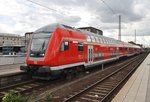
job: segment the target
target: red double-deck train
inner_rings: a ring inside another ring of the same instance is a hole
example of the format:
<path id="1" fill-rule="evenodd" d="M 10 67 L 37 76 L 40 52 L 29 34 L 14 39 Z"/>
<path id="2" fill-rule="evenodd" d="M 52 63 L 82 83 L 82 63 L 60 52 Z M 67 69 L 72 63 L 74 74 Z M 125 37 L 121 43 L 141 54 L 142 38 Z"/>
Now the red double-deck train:
<path id="1" fill-rule="evenodd" d="M 28 51 L 26 59 L 26 62 L 27 66 L 21 66 L 20 69 L 29 72 L 40 73 L 49 76 L 53 75 L 54 73 L 63 72 L 74 71 L 75 69 L 80 67 L 85 69 L 90 67 L 93 66 L 108 62 L 119 59 L 120 57 L 127 56 L 131 56 L 139 53 L 143 50 L 138 46 L 137 46 L 110 38 L 96 34 L 89 32 L 73 28 L 72 27 L 60 24 L 52 24 L 46 26 L 39 29 L 34 32 L 32 38 Z"/>

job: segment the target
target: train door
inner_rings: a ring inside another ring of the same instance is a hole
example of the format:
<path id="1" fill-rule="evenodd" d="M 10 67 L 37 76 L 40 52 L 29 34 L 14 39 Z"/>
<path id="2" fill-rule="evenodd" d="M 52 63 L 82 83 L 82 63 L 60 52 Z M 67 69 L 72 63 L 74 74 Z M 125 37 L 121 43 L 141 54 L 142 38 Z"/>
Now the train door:
<path id="1" fill-rule="evenodd" d="M 92 63 L 93 61 L 93 46 L 89 45 L 88 48 L 88 63 Z"/>

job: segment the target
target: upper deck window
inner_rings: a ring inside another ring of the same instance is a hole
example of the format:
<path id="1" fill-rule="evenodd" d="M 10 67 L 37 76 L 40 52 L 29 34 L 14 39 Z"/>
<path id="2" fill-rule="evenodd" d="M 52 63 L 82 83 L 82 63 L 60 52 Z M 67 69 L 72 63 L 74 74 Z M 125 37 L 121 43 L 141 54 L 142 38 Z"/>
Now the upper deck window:
<path id="1" fill-rule="evenodd" d="M 91 42 L 91 37 L 89 36 L 87 36 L 87 42 Z"/>
<path id="2" fill-rule="evenodd" d="M 108 44 L 110 44 L 110 39 L 108 39 Z"/>
<path id="3" fill-rule="evenodd" d="M 108 39 L 106 39 L 106 44 L 108 44 Z"/>
<path id="4" fill-rule="evenodd" d="M 99 42 L 102 43 L 103 43 L 102 38 L 99 38 Z"/>
<path id="5" fill-rule="evenodd" d="M 96 42 L 95 37 L 93 36 L 91 36 L 92 40 L 92 42 Z"/>
<path id="6" fill-rule="evenodd" d="M 106 44 L 108 44 L 108 40 L 106 38 L 105 40 Z"/>
<path id="7" fill-rule="evenodd" d="M 98 37 L 95 37 L 97 43 L 99 43 L 99 41 Z"/>
<path id="8" fill-rule="evenodd" d="M 103 43 L 105 44 L 106 42 L 104 38 L 102 38 Z"/>

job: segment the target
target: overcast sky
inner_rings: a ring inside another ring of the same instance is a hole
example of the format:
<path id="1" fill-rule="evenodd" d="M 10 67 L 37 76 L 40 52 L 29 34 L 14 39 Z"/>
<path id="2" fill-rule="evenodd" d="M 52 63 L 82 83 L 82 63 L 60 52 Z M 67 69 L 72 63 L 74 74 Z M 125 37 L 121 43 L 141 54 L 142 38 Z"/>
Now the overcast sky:
<path id="1" fill-rule="evenodd" d="M 112 37 L 118 39 L 118 15 L 121 15 L 122 19 L 122 40 L 127 42 L 128 41 L 134 41 L 134 32 L 136 28 L 137 34 L 137 43 L 141 43 L 145 45 L 150 45 L 150 5 L 150 1 L 148 0 L 30 0 L 1 0 L 0 3 L 0 33 L 10 33 L 22 35 L 26 32 L 34 31 L 39 28 L 48 24 L 57 22 L 76 27 L 80 27 L 91 26 L 101 29 L 104 33 L 104 36 Z M 41 5 L 41 6 L 38 5 L 31 2 L 35 2 Z M 46 7 L 41 7 L 44 6 Z"/>

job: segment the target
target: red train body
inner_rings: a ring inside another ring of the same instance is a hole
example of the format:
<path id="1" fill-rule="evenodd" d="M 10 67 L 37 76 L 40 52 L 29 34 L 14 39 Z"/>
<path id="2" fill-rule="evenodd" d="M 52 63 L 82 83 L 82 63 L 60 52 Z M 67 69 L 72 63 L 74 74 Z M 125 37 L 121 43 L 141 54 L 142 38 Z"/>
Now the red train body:
<path id="1" fill-rule="evenodd" d="M 93 33 L 80 30 L 64 25 L 58 24 L 52 24 L 39 29 L 33 33 L 33 35 L 28 51 L 26 59 L 26 62 L 27 66 L 21 66 L 21 70 L 29 71 L 33 71 L 41 73 L 50 73 L 54 71 L 57 71 L 66 69 L 70 69 L 77 66 L 83 66 L 86 68 L 96 65 L 119 59 L 120 57 L 125 56 L 130 56 L 141 52 L 141 48 L 137 46 L 123 42 L 110 38 L 99 35 Z"/>

